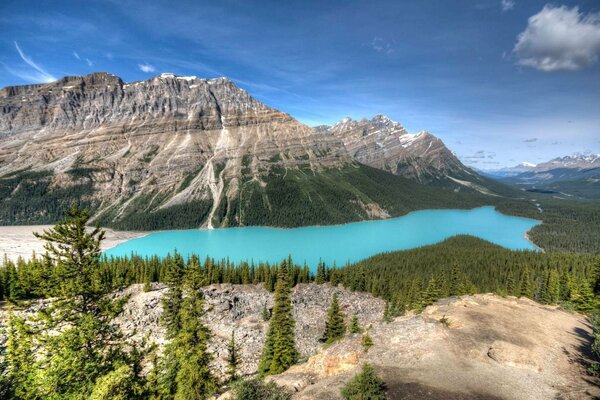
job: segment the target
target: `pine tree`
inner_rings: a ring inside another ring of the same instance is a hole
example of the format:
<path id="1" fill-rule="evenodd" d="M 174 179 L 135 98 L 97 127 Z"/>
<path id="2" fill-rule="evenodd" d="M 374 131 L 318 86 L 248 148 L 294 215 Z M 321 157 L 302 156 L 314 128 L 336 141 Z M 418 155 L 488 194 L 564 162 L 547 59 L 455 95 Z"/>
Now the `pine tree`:
<path id="1" fill-rule="evenodd" d="M 271 315 L 267 307 L 267 303 L 265 302 L 263 305 L 262 313 L 262 317 L 263 321 L 269 321 L 271 317 Z"/>
<path id="2" fill-rule="evenodd" d="M 550 270 L 548 274 L 547 279 L 544 285 L 543 290 L 544 288 L 541 298 L 542 301 L 547 304 L 555 304 L 559 301 L 560 291 L 559 278 L 557 272 L 554 270 Z"/>
<path id="3" fill-rule="evenodd" d="M 344 336 L 346 329 L 344 322 L 344 317 L 340 310 L 339 301 L 337 293 L 335 293 L 332 300 L 331 304 L 328 310 L 328 318 L 326 322 L 324 335 L 322 340 L 328 343 L 332 343 L 340 339 Z"/>
<path id="4" fill-rule="evenodd" d="M 163 307 L 163 311 L 161 315 L 161 322 L 166 330 L 166 337 L 170 338 L 174 337 L 181 327 L 181 308 L 183 301 L 183 295 L 182 288 L 185 271 L 183 260 L 179 254 L 175 252 L 174 257 L 168 259 L 168 264 L 165 278 L 165 282 L 168 287 L 168 290 L 163 297 L 161 301 Z"/>
<path id="5" fill-rule="evenodd" d="M 372 347 L 374 343 L 373 343 L 372 339 L 368 333 L 367 331 L 362 337 L 361 339 L 361 343 L 364 352 L 368 352 L 368 350 Z"/>
<path id="6" fill-rule="evenodd" d="M 354 314 L 351 320 L 350 327 L 349 329 L 350 333 L 354 334 L 358 333 L 362 333 L 363 331 L 359 324 L 358 318 L 356 314 Z"/>
<path id="7" fill-rule="evenodd" d="M 133 360 L 122 348 L 122 336 L 114 327 L 112 320 L 121 310 L 126 299 L 113 300 L 107 296 L 111 289 L 100 277 L 100 245 L 105 233 L 97 227 L 88 231 L 86 225 L 89 220 L 88 210 L 81 211 L 74 205 L 67 213 L 67 218 L 41 234 L 35 233 L 37 237 L 46 241 L 46 262 L 42 265 L 52 268 L 54 301 L 43 311 L 45 319 L 36 321 L 35 347 L 37 351 L 26 385 L 35 389 L 36 395 L 30 398 L 48 398 L 77 399 L 89 397 L 94 389 L 94 381 L 123 365 L 138 371 L 137 360 Z"/>
<path id="8" fill-rule="evenodd" d="M 232 331 L 231 337 L 227 347 L 227 353 L 228 351 L 227 360 L 227 368 L 226 373 L 229 377 L 229 381 L 233 381 L 237 379 L 237 372 L 241 361 L 239 353 L 239 346 L 235 340 L 235 331 Z"/>
<path id="9" fill-rule="evenodd" d="M 287 266 L 284 261 L 280 268 L 275 290 L 274 298 L 275 302 L 258 370 L 260 374 L 264 375 L 277 374 L 284 371 L 297 361 L 298 354 L 295 345 L 295 339 L 294 328 L 295 322 L 292 315 L 291 291 L 288 281 L 287 270 Z"/>
<path id="10" fill-rule="evenodd" d="M 367 363 L 363 364 L 361 373 L 358 374 L 341 389 L 341 394 L 344 399 L 349 400 L 382 400 L 386 399 L 385 390 L 385 386 L 382 380 L 377 375 L 375 371 L 371 365 Z"/>
<path id="11" fill-rule="evenodd" d="M 158 393 L 157 397 L 178 400 L 197 400 L 209 398 L 218 388 L 217 381 L 211 372 L 209 367 L 212 357 L 207 348 L 210 332 L 201 320 L 205 314 L 203 296 L 200 289 L 205 282 L 199 270 L 192 268 L 186 273 L 182 288 L 183 298 L 178 316 L 179 324 L 179 329 L 174 332 L 170 343 L 166 345 L 162 356 L 158 363 L 156 383 L 157 387 L 152 390 Z"/>
<path id="12" fill-rule="evenodd" d="M 523 270 L 520 282 L 519 289 L 519 295 L 525 297 L 532 298 L 533 294 L 533 284 L 531 280 L 530 275 L 529 268 L 525 267 Z"/>

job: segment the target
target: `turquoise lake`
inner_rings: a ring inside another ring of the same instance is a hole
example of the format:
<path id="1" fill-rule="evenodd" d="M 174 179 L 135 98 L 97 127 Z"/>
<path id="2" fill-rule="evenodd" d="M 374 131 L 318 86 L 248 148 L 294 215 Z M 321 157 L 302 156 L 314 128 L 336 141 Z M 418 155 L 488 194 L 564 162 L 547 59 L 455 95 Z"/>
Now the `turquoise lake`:
<path id="1" fill-rule="evenodd" d="M 128 241 L 104 252 L 108 256 L 121 256 L 135 254 L 142 256 L 164 256 L 176 250 L 185 256 L 197 253 L 202 259 L 208 255 L 215 259 L 227 258 L 236 263 L 244 260 L 257 262 L 262 261 L 279 262 L 290 255 L 296 263 L 307 262 L 313 269 L 321 258 L 330 267 L 334 262 L 338 265 L 357 261 L 379 253 L 415 248 L 436 243 L 455 235 L 466 234 L 481 238 L 509 249 L 522 250 L 537 250 L 525 237 L 525 233 L 540 222 L 536 220 L 505 215 L 490 207 L 481 207 L 470 210 L 428 210 L 418 211 L 393 219 L 359 222 L 333 226 L 316 226 L 288 229 L 264 227 L 252 227 L 163 231 Z"/>

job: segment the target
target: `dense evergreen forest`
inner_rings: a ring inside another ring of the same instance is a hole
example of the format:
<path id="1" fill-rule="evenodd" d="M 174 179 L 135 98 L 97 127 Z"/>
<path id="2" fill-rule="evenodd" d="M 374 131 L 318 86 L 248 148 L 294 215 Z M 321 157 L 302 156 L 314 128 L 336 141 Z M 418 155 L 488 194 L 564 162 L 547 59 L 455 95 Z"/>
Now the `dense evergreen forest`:
<path id="1" fill-rule="evenodd" d="M 595 281 L 600 270 L 600 257 L 589 254 L 559 253 L 546 253 L 530 251 L 511 251 L 482 240 L 467 236 L 458 236 L 434 245 L 411 250 L 381 254 L 357 263 L 337 268 L 331 268 L 321 263 L 313 274 L 307 265 L 297 265 L 291 259 L 287 260 L 290 285 L 309 282 L 341 284 L 352 290 L 368 292 L 388 300 L 396 313 L 413 308 L 419 309 L 442 297 L 472 293 L 491 292 L 503 295 L 526 296 L 543 303 L 561 303 L 581 311 L 590 311 L 594 306 L 593 291 L 600 288 Z M 280 266 L 266 263 L 253 264 L 243 263 L 236 265 L 226 260 L 201 259 L 195 255 L 186 260 L 177 252 L 165 258 L 118 257 L 100 258 L 98 265 L 98 274 L 103 286 L 114 290 L 136 283 L 165 282 L 166 275 L 172 265 L 179 265 L 198 270 L 206 283 L 264 284 L 267 290 L 273 291 Z M 51 297 L 55 279 L 53 270 L 43 256 L 21 261 L 14 263 L 6 259 L 0 270 L 0 299 L 18 300 Z"/>
<path id="2" fill-rule="evenodd" d="M 506 199 L 496 200 L 497 209 L 506 214 L 526 217 L 541 220 L 543 223 L 533 228 L 528 234 L 530 239 L 539 247 L 546 251 L 557 252 L 575 252 L 600 254 L 600 201 L 585 201 L 552 199 L 521 201 Z"/>
<path id="3" fill-rule="evenodd" d="M 101 229 L 85 229 L 90 216 L 73 206 L 64 221 L 36 236 L 46 242 L 46 255 L 14 263 L 5 259 L 0 269 L 0 296 L 8 310 L 7 331 L 8 341 L 0 347 L 0 397 L 17 400 L 37 398 L 58 399 L 205 399 L 230 387 L 234 399 L 289 399 L 290 393 L 259 378 L 283 372 L 299 360 L 294 340 L 295 323 L 292 312 L 291 287 L 305 283 L 342 285 L 351 290 L 368 292 L 387 300 L 383 323 L 410 310 L 420 311 L 440 298 L 482 292 L 529 297 L 542 303 L 554 304 L 591 315 L 598 310 L 600 289 L 600 256 L 591 254 L 511 251 L 470 236 L 455 237 L 436 245 L 375 256 L 354 264 L 332 269 L 320 262 L 314 274 L 307 265 L 297 265 L 289 258 L 276 265 L 243 263 L 235 265 L 228 261 L 192 256 L 185 260 L 179 253 L 163 258 L 124 257 L 107 259 L 101 256 L 100 245 L 104 234 Z M 206 347 L 212 331 L 202 322 L 205 308 L 201 287 L 213 283 L 259 284 L 274 292 L 275 304 L 272 314 L 263 316 L 270 323 L 259 366 L 258 378 L 241 380 L 236 373 L 239 349 L 233 333 L 228 348 L 227 378 L 218 377 L 210 367 L 213 356 Z M 143 283 L 146 291 L 152 282 L 160 282 L 168 288 L 161 301 L 163 309 L 161 320 L 168 341 L 159 353 L 152 344 L 128 345 L 111 321 L 121 312 L 127 298 L 109 296 L 113 291 L 135 283 Z M 331 301 L 322 340 L 327 344 L 342 339 L 347 331 L 362 334 L 364 352 L 374 343 L 355 320 L 346 328 L 336 296 Z M 385 398 L 385 385 L 366 364 L 362 371 L 341 390 L 343 398 Z M 16 313 L 37 298 L 53 298 L 32 315 Z M 600 356 L 599 318 L 594 317 L 594 356 Z M 589 372 L 598 373 L 600 364 L 592 363 Z"/>
<path id="4" fill-rule="evenodd" d="M 261 185 L 249 175 L 242 175 L 237 197 L 229 199 L 223 196 L 214 216 L 213 226 L 244 226 L 261 225 L 285 227 L 346 223 L 370 218 L 364 205 L 377 203 L 391 216 L 400 216 L 415 210 L 449 208 L 466 209 L 491 204 L 504 213 L 537 219 L 545 222 L 530 231 L 530 237 L 535 244 L 547 251 L 558 251 L 600 253 L 600 202 L 541 198 L 525 191 L 520 191 L 490 180 L 487 185 L 501 196 L 487 196 L 474 191 L 456 192 L 434 184 L 426 185 L 357 163 L 344 168 L 323 170 L 316 174 L 309 168 L 283 169 L 273 165 L 263 178 L 266 185 Z M 95 212 L 99 205 L 94 201 L 92 177 L 94 169 L 76 168 L 69 172 L 75 183 L 67 188 L 57 188 L 51 184 L 52 173 L 22 171 L 0 178 L 0 223 L 4 225 L 50 223 L 59 222 L 65 209 L 74 202 Z M 148 230 L 194 228 L 202 224 L 210 212 L 212 201 L 204 200 L 153 211 L 147 211 L 157 208 L 166 195 L 154 191 L 137 197 L 117 219 L 118 208 L 104 210 L 95 222 L 120 230 Z"/>

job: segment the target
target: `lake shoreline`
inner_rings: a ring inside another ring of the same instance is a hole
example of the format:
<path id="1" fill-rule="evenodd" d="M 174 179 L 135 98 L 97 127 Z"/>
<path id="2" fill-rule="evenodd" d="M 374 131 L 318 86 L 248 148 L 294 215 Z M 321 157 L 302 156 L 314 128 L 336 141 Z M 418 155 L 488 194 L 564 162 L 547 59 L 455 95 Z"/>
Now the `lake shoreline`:
<path id="1" fill-rule="evenodd" d="M 383 222 L 391 222 L 395 220 L 409 217 L 421 212 L 450 211 L 446 209 L 427 209 L 425 210 L 415 210 L 400 216 L 379 219 L 348 222 L 344 224 L 326 225 L 314 225 L 295 227 L 251 226 L 240 226 L 214 229 L 200 228 L 148 231 L 118 231 L 107 228 L 103 228 L 106 232 L 106 237 L 102 244 L 102 251 L 105 252 L 131 240 L 143 238 L 149 235 L 176 231 L 181 232 L 191 231 L 200 232 L 212 232 L 233 231 L 250 228 L 260 228 L 285 232 L 308 229 L 323 228 L 339 229 L 340 227 L 357 226 L 378 221 Z M 53 226 L 51 225 L 23 225 L 19 226 L 0 226 L 0 256 L 6 255 L 7 258 L 14 261 L 19 257 L 26 259 L 30 258 L 34 252 L 39 255 L 44 253 L 43 242 L 34 236 L 32 232 L 40 232 Z M 542 221 L 502 213 L 493 206 L 489 205 L 466 209 L 451 209 L 455 211 L 468 213 L 479 210 L 491 209 L 505 216 L 513 218 L 521 218 L 535 221 L 541 225 Z M 535 244 L 528 234 L 533 227 L 523 233 L 523 237 L 535 250 L 543 252 L 544 250 Z"/>
<path id="2" fill-rule="evenodd" d="M 29 259 L 33 254 L 40 255 L 45 253 L 44 246 L 44 242 L 33 235 L 34 232 L 41 232 L 54 226 L 52 225 L 14 225 L 12 226 L 0 226 L 0 257 L 15 261 L 20 257 L 24 259 Z M 101 228 L 106 232 L 105 239 L 102 243 L 101 248 L 103 252 L 115 247 L 129 240 L 146 236 L 155 232 L 147 231 L 118 231 L 107 228 Z"/>
<path id="3" fill-rule="evenodd" d="M 526 232 L 541 222 L 534 219 L 503 214 L 491 205 L 469 209 L 418 210 L 400 217 L 354 222 L 337 225 L 311 226 L 295 228 L 277 228 L 264 226 L 157 231 L 147 237 L 132 240 L 106 252 L 107 257 L 119 257 L 135 254 L 141 257 L 163 257 L 176 251 L 186 258 L 192 255 L 206 256 L 216 259 L 228 259 L 235 263 L 242 262 L 279 262 L 289 256 L 298 262 L 305 262 L 312 266 L 322 261 L 329 265 L 351 263 L 382 253 L 412 249 L 438 243 L 455 235 L 471 235 L 509 249 L 539 251 L 538 247 L 528 239 Z"/>

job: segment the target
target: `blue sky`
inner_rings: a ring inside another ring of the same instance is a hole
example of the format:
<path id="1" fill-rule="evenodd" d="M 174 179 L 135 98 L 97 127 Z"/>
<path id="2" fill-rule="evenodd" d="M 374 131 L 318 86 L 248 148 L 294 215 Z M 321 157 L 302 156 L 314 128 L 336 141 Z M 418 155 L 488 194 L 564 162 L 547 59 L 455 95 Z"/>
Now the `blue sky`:
<path id="1" fill-rule="evenodd" d="M 468 164 L 480 168 L 494 168 L 524 161 L 538 162 L 575 152 L 600 151 L 600 4 L 597 0 L 563 1 L 556 3 L 532 0 L 293 1 L 141 1 L 137 0 L 91 1 L 1 0 L 0 9 L 0 86 L 17 85 L 100 71 L 112 72 L 127 81 L 147 79 L 161 72 L 207 77 L 228 76 L 259 99 L 290 114 L 309 125 L 330 124 L 348 115 L 356 119 L 384 113 L 413 131 L 427 130 L 438 136 Z"/>

